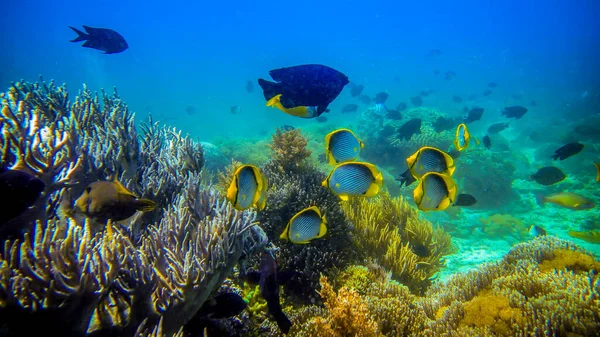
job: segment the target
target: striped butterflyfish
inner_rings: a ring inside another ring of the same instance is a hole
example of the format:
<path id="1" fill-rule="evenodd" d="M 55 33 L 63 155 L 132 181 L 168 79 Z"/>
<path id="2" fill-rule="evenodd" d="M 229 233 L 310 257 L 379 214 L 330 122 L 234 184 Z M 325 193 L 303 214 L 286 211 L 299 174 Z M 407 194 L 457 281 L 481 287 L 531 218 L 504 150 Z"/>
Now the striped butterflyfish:
<path id="1" fill-rule="evenodd" d="M 327 159 L 330 165 L 335 165 L 339 163 L 354 161 L 358 158 L 361 149 L 364 145 L 351 130 L 342 128 L 343 129 L 337 129 L 326 135 L 325 140 L 325 150 Z"/>
<path id="2" fill-rule="evenodd" d="M 453 158 L 448 154 L 436 148 L 430 147 L 422 147 L 412 155 L 406 159 L 410 173 L 417 179 L 421 179 L 426 173 L 433 172 L 450 175 L 451 177 L 455 170 L 455 166 Z"/>
<path id="3" fill-rule="evenodd" d="M 457 192 L 456 184 L 450 176 L 434 172 L 429 172 L 423 176 L 418 185 L 413 192 L 413 197 L 415 202 L 419 209 L 424 211 L 435 210 L 443 210 L 451 206 L 456 198 Z"/>
<path id="4" fill-rule="evenodd" d="M 308 244 L 311 240 L 323 237 L 327 231 L 326 227 L 327 223 L 326 217 L 322 214 L 317 206 L 313 206 L 302 210 L 295 214 L 289 222 L 280 237 L 281 239 L 290 241 L 296 244 Z"/>
<path id="5" fill-rule="evenodd" d="M 383 178 L 382 174 L 375 165 L 364 162 L 349 162 L 336 165 L 326 179 L 322 182 L 322 186 L 328 187 L 344 201 L 348 200 L 350 196 L 355 196 L 372 197 L 378 194 L 380 189 L 383 184 Z"/>
<path id="6" fill-rule="evenodd" d="M 243 165 L 235 171 L 231 184 L 228 189 L 226 198 L 231 202 L 235 209 L 240 210 L 245 210 L 251 207 L 258 207 L 259 209 L 263 209 L 265 205 L 265 200 L 259 201 L 261 198 L 261 194 L 266 193 L 266 180 L 258 168 L 252 165 Z"/>

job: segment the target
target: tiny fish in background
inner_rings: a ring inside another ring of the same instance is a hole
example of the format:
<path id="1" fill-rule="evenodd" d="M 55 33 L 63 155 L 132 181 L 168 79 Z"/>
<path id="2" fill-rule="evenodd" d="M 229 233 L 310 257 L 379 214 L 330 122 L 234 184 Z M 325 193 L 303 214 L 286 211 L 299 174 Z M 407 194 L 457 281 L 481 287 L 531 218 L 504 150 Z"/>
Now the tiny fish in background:
<path id="1" fill-rule="evenodd" d="M 422 106 L 423 102 L 422 98 L 419 96 L 414 96 L 410 98 L 411 103 L 416 107 L 418 107 Z"/>
<path id="2" fill-rule="evenodd" d="M 510 124 L 508 123 L 507 123 L 502 122 L 493 124 L 489 127 L 488 128 L 488 133 L 492 134 L 496 134 L 504 130 L 510 126 Z"/>
<path id="3" fill-rule="evenodd" d="M 461 99 L 463 98 L 457 95 L 454 95 L 452 98 L 453 102 L 457 103 L 461 103 L 463 100 Z"/>
<path id="4" fill-rule="evenodd" d="M 361 95 L 364 89 L 364 86 L 362 85 L 353 85 L 351 89 L 351 93 L 350 93 L 352 97 L 357 97 Z"/>
<path id="5" fill-rule="evenodd" d="M 467 207 L 475 205 L 477 202 L 476 198 L 473 195 L 469 194 L 459 194 L 454 202 L 453 206 L 458 206 Z"/>
<path id="6" fill-rule="evenodd" d="M 390 95 L 385 92 L 379 92 L 378 94 L 377 92 L 375 99 L 374 97 L 375 104 L 384 104 L 389 97 L 389 96 Z"/>
<path id="7" fill-rule="evenodd" d="M 554 152 L 556 153 L 551 156 L 554 160 L 560 159 L 561 161 L 566 159 L 581 152 L 584 147 L 584 145 L 580 143 L 570 143 L 561 147 Z"/>
<path id="8" fill-rule="evenodd" d="M 356 104 L 348 104 L 343 107 L 341 112 L 344 113 L 349 113 L 356 112 L 358 108 L 358 105 Z"/>
<path id="9" fill-rule="evenodd" d="M 549 186 L 555 184 L 564 180 L 566 176 L 559 168 L 552 166 L 548 166 L 539 169 L 536 173 L 530 176 L 530 179 L 535 181 L 540 184 L 545 186 Z"/>
<path id="10" fill-rule="evenodd" d="M 190 105 L 185 108 L 185 112 L 189 115 L 192 115 L 196 113 L 197 111 L 195 107 Z"/>
<path id="11" fill-rule="evenodd" d="M 232 114 L 236 114 L 241 113 L 241 107 L 237 105 L 235 105 L 230 107 L 230 113 Z"/>
<path id="12" fill-rule="evenodd" d="M 413 135 L 416 134 L 420 134 L 421 132 L 421 128 L 422 120 L 419 118 L 414 118 L 408 121 L 397 129 L 397 134 L 399 139 L 403 139 L 410 140 Z"/>
<path id="13" fill-rule="evenodd" d="M 489 96 L 493 93 L 492 90 L 488 90 L 490 89 L 486 90 L 482 93 L 482 95 L 487 97 L 488 96 Z"/>
<path id="14" fill-rule="evenodd" d="M 246 88 L 247 93 L 253 93 L 254 91 L 254 86 L 252 81 L 248 80 L 246 83 L 245 90 Z"/>
<path id="15" fill-rule="evenodd" d="M 545 229 L 541 227 L 536 225 L 532 225 L 529 230 L 529 234 L 534 237 L 547 235 L 547 233 Z"/>
<path id="16" fill-rule="evenodd" d="M 477 107 L 473 107 L 469 112 L 467 116 L 463 120 L 465 124 L 467 124 L 480 120 L 483 114 L 484 110 L 483 108 Z"/>
<path id="17" fill-rule="evenodd" d="M 512 118 L 519 119 L 521 118 L 527 113 L 528 109 L 524 107 L 520 106 L 509 106 L 511 107 L 506 107 L 502 109 L 501 114 L 507 117 L 508 118 Z"/>
<path id="18" fill-rule="evenodd" d="M 548 202 L 562 207 L 574 210 L 587 210 L 591 209 L 595 207 L 595 205 L 592 201 L 585 197 L 571 192 L 559 192 L 546 196 L 542 195 L 538 195 L 536 198 L 537 203 L 541 206 Z"/>
<path id="19" fill-rule="evenodd" d="M 400 113 L 401 112 L 405 110 L 406 110 L 407 106 L 408 105 L 404 102 L 399 103 L 396 107 L 396 111 L 397 109 Z"/>
<path id="20" fill-rule="evenodd" d="M 590 230 L 588 231 L 569 231 L 568 234 L 569 236 L 583 240 L 587 242 L 596 244 L 600 244 L 600 230 Z"/>
<path id="21" fill-rule="evenodd" d="M 79 35 L 70 42 L 76 42 L 85 41 L 82 45 L 82 47 L 90 48 L 103 51 L 107 54 L 113 54 L 122 52 L 128 48 L 128 45 L 124 38 L 117 32 L 113 30 L 105 28 L 95 28 L 87 26 L 82 26 L 86 32 L 83 32 L 73 27 L 69 27 Z"/>
<path id="22" fill-rule="evenodd" d="M 491 140 L 489 136 L 487 134 L 485 137 L 484 135 L 483 142 L 485 147 L 489 150 L 491 149 Z"/>
<path id="23" fill-rule="evenodd" d="M 322 116 L 318 116 L 315 120 L 320 123 L 324 123 L 328 121 L 328 118 L 326 116 L 320 115 Z"/>
<path id="24" fill-rule="evenodd" d="M 493 88 L 497 87 L 499 85 L 495 82 L 489 82 L 488 85 L 488 87 Z"/>

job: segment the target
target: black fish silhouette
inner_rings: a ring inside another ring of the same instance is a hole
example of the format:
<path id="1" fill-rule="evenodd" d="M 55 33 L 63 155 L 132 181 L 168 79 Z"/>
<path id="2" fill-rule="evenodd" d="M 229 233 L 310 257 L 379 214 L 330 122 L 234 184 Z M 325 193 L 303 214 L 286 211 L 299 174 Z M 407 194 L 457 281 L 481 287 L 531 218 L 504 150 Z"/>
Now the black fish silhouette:
<path id="1" fill-rule="evenodd" d="M 105 28 L 94 28 L 86 26 L 83 26 L 85 33 L 73 27 L 69 27 L 79 35 L 70 42 L 75 42 L 86 41 L 81 45 L 84 47 L 103 51 L 107 54 L 121 53 L 128 48 L 128 45 L 124 38 L 117 32 L 113 30 Z"/>

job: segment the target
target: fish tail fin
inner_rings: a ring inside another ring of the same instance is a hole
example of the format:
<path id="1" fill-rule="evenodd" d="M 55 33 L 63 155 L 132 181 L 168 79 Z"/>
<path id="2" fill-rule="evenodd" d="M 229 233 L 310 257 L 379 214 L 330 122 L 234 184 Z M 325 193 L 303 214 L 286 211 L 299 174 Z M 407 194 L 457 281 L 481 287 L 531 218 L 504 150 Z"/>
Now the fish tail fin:
<path id="1" fill-rule="evenodd" d="M 72 30 L 78 34 L 78 36 L 74 39 L 69 41 L 72 42 L 77 42 L 84 41 L 88 40 L 90 36 L 87 34 L 73 27 L 69 26 Z"/>
<path id="2" fill-rule="evenodd" d="M 148 212 L 153 210 L 156 208 L 156 204 L 154 201 L 147 199 L 138 199 L 137 202 L 137 210 L 144 212 Z"/>
<path id="3" fill-rule="evenodd" d="M 541 206 L 542 206 L 546 203 L 546 199 L 544 195 L 542 194 L 537 194 L 536 197 L 536 203 Z"/>
<path id="4" fill-rule="evenodd" d="M 292 325 L 292 323 L 288 318 L 283 312 L 283 311 L 280 310 L 276 312 L 272 312 L 272 314 L 276 321 L 279 328 L 284 334 L 288 333 Z"/>
<path id="5" fill-rule="evenodd" d="M 275 96 L 282 93 L 282 88 L 281 84 L 273 82 L 267 81 L 261 78 L 258 78 L 258 83 L 262 89 L 265 99 L 268 101 Z"/>

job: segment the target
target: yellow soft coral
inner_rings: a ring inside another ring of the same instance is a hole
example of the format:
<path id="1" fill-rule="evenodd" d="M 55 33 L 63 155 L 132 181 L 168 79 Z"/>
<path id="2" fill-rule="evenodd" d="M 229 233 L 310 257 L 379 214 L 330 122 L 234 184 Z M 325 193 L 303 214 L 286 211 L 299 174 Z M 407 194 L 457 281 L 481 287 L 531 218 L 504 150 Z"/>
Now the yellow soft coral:
<path id="1" fill-rule="evenodd" d="M 555 254 L 552 258 L 545 260 L 540 263 L 540 270 L 544 272 L 567 269 L 576 273 L 581 273 L 579 272 L 587 273 L 592 270 L 600 271 L 600 262 L 595 261 L 593 257 L 578 251 L 566 249 L 558 249 L 553 252 Z"/>

